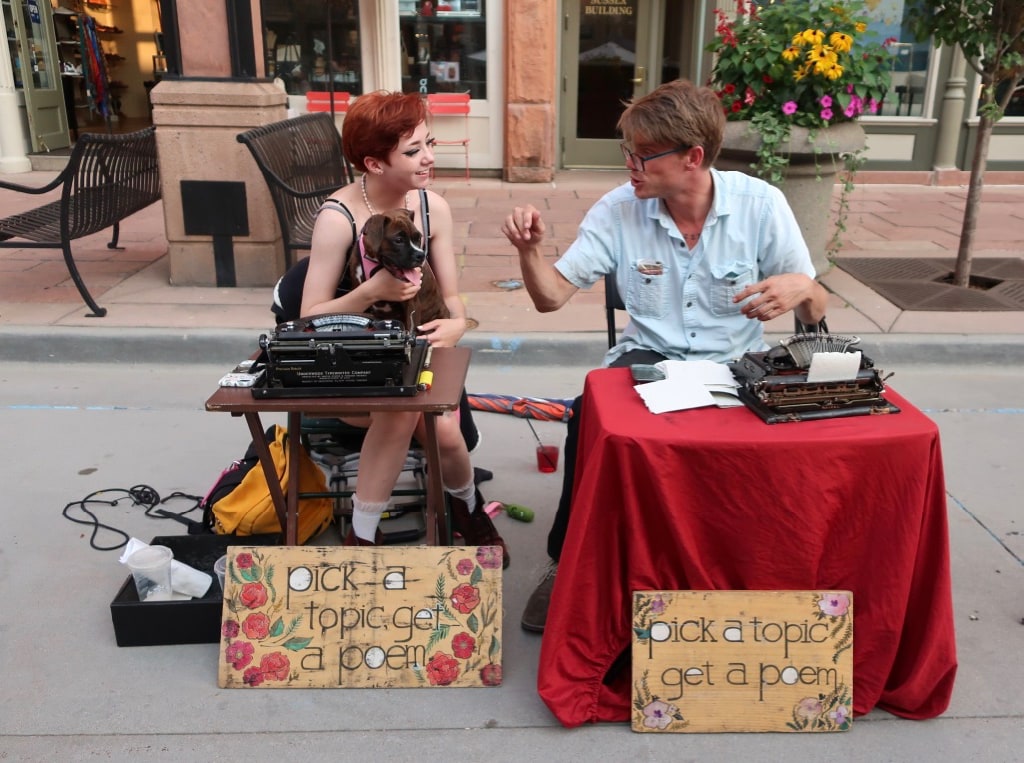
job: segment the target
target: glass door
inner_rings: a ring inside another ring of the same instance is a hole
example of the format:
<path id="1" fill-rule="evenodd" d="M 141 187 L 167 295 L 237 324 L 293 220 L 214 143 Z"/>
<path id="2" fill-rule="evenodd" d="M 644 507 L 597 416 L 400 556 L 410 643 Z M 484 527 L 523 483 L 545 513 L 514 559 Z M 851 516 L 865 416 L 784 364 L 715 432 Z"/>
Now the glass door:
<path id="1" fill-rule="evenodd" d="M 563 167 L 603 167 L 623 165 L 616 125 L 627 101 L 653 90 L 660 76 L 653 51 L 652 26 L 655 0 L 568 0 L 564 3 L 561 110 Z"/>
<path id="2" fill-rule="evenodd" d="M 23 89 L 33 151 L 38 152 L 59 149 L 71 145 L 52 21 L 52 10 L 49 0 L 12 0 L 11 10 L 13 16 L 15 40 L 10 40 L 12 54 L 15 58 L 15 80 Z"/>

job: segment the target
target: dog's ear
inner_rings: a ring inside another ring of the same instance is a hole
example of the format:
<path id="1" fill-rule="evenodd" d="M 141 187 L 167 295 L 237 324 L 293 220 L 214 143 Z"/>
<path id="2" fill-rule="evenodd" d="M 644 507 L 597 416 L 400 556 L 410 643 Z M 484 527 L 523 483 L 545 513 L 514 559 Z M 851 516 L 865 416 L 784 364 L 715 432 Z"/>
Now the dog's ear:
<path id="1" fill-rule="evenodd" d="M 384 238 L 385 230 L 387 223 L 387 216 L 380 214 L 374 214 L 367 220 L 362 230 L 362 234 L 364 241 L 364 248 L 368 256 L 373 258 L 380 249 Z"/>
<path id="2" fill-rule="evenodd" d="M 414 214 L 413 210 L 401 208 L 394 211 L 401 213 L 408 217 L 410 223 L 414 222 Z"/>

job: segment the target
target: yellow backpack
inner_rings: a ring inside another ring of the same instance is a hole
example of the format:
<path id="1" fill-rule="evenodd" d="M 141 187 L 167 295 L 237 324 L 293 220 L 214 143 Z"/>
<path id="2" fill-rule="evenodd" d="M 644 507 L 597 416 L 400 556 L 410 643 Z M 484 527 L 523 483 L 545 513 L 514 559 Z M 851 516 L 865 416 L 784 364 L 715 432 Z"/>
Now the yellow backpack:
<path id="1" fill-rule="evenodd" d="M 250 444 L 245 456 L 226 470 L 204 500 L 204 521 L 215 533 L 242 536 L 282 532 L 263 470 L 260 466 L 254 445 Z M 299 502 L 298 527 L 298 539 L 301 544 L 326 529 L 333 519 L 333 501 L 329 498 L 301 498 Z M 292 470 L 287 469 L 288 435 L 286 428 L 274 424 L 266 432 L 270 452 L 283 493 L 288 494 L 288 477 Z M 299 479 L 300 492 L 327 492 L 327 486 L 324 474 L 304 448 L 300 448 Z"/>

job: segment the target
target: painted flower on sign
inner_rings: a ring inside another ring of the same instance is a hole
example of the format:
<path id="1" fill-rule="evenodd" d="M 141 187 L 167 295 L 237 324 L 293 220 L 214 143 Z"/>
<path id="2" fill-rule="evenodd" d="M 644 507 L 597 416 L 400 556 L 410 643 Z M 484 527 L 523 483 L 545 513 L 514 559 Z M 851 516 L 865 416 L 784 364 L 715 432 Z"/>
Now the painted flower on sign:
<path id="1" fill-rule="evenodd" d="M 498 569 L 502 567 L 503 559 L 500 546 L 482 546 L 477 549 L 476 557 L 480 566 L 486 569 Z"/>
<path id="2" fill-rule="evenodd" d="M 281 652 L 273 652 L 262 657 L 259 667 L 264 679 L 282 681 L 288 678 L 290 667 L 290 662 L 287 656 Z"/>
<path id="3" fill-rule="evenodd" d="M 503 677 L 501 665 L 489 663 L 480 670 L 481 683 L 486 686 L 498 686 L 502 684 Z"/>
<path id="4" fill-rule="evenodd" d="M 229 643 L 225 650 L 225 656 L 226 660 L 234 669 L 239 670 L 248 665 L 251 661 L 253 656 L 254 648 L 252 644 L 246 641 L 236 640 Z"/>
<path id="5" fill-rule="evenodd" d="M 270 629 L 270 619 L 265 613 L 259 612 L 251 612 L 240 625 L 247 638 L 255 640 L 266 638 Z"/>
<path id="6" fill-rule="evenodd" d="M 660 700 L 653 700 L 643 708 L 644 722 L 644 726 L 648 728 L 663 730 L 673 721 L 678 713 L 677 707 Z"/>
<path id="7" fill-rule="evenodd" d="M 426 669 L 427 676 L 430 684 L 437 686 L 447 686 L 457 679 L 459 674 L 459 663 L 451 656 L 442 652 L 438 652 L 429 660 Z"/>
<path id="8" fill-rule="evenodd" d="M 451 598 L 451 604 L 457 611 L 463 614 L 468 614 L 474 610 L 480 603 L 479 589 L 475 586 L 467 584 L 461 584 L 452 591 Z"/>
<path id="9" fill-rule="evenodd" d="M 456 568 L 459 574 L 464 576 L 471 574 L 475 566 L 473 561 L 467 558 L 463 558 L 457 563 Z"/>
<path id="10" fill-rule="evenodd" d="M 266 589 L 261 583 L 255 582 L 244 584 L 239 595 L 239 600 L 242 605 L 249 609 L 256 609 L 266 604 L 268 597 Z"/>
<path id="11" fill-rule="evenodd" d="M 840 617 L 845 616 L 850 606 L 849 598 L 846 594 L 838 593 L 827 593 L 822 595 L 818 602 L 818 606 L 823 614 L 833 617 Z"/>
<path id="12" fill-rule="evenodd" d="M 452 650 L 455 657 L 462 659 L 468 659 L 472 654 L 476 645 L 476 640 L 469 633 L 463 632 L 459 632 L 452 640 Z"/>

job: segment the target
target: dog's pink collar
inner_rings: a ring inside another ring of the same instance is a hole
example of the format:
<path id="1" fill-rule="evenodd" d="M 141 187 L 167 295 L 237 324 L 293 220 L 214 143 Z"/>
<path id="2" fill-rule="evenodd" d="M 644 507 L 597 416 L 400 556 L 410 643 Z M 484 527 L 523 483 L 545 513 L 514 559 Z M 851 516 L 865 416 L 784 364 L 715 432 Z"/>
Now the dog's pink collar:
<path id="1" fill-rule="evenodd" d="M 358 243 L 362 267 L 365 279 L 369 279 L 378 269 L 385 266 L 381 263 L 367 256 L 365 250 L 364 237 L 360 233 Z M 422 277 L 422 273 L 420 269 L 398 270 L 389 270 L 389 273 L 400 280 L 404 280 L 412 284 L 417 286 L 421 285 Z"/>

